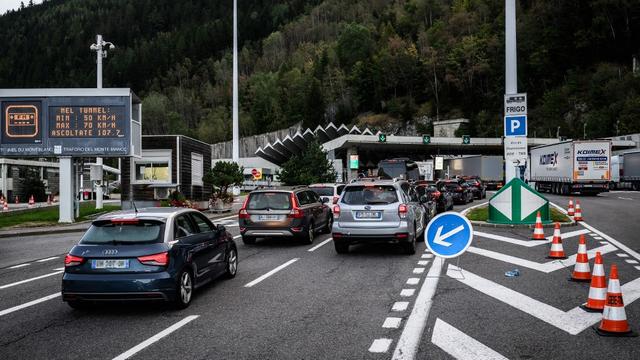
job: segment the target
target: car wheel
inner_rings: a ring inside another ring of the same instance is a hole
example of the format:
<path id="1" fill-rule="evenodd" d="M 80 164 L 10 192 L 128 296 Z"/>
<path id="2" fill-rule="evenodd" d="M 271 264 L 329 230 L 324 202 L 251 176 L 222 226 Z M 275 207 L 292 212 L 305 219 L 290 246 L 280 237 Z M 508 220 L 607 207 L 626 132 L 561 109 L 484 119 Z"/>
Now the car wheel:
<path id="1" fill-rule="evenodd" d="M 193 278 L 190 271 L 185 269 L 186 270 L 182 270 L 178 278 L 177 290 L 177 294 L 174 306 L 179 309 L 183 309 L 188 307 L 190 305 L 193 293 Z"/>
<path id="2" fill-rule="evenodd" d="M 328 234 L 332 232 L 333 218 L 332 216 L 329 216 L 327 220 L 327 223 L 324 229 L 323 230 L 324 233 Z"/>
<path id="3" fill-rule="evenodd" d="M 245 245 L 251 245 L 255 244 L 256 240 L 256 238 L 255 237 L 243 236 L 242 235 L 242 240 Z"/>
<path id="4" fill-rule="evenodd" d="M 312 223 L 311 222 L 308 226 L 306 236 L 305 234 L 304 240 L 306 244 L 312 244 L 314 240 L 315 234 L 314 228 L 314 224 Z"/>
<path id="5" fill-rule="evenodd" d="M 345 254 L 349 252 L 349 244 L 345 242 L 340 241 L 336 241 L 334 238 L 334 245 L 335 249 L 338 254 Z"/>
<path id="6" fill-rule="evenodd" d="M 225 277 L 228 278 L 232 278 L 236 276 L 238 264 L 238 258 L 237 251 L 235 248 L 231 248 L 228 252 L 227 256 L 227 260 Z"/>
<path id="7" fill-rule="evenodd" d="M 410 242 L 403 244 L 405 254 L 411 255 L 415 254 L 416 250 L 416 236 L 418 235 L 414 235 L 413 239 Z"/>

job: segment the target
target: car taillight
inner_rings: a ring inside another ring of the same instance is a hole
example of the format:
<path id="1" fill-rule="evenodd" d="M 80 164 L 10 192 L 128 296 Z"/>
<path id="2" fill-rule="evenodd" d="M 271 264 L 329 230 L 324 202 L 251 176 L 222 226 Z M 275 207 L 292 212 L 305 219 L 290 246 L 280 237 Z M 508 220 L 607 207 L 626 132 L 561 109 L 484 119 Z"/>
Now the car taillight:
<path id="1" fill-rule="evenodd" d="M 82 257 L 76 256 L 69 254 L 68 253 L 65 257 L 64 262 L 65 267 L 77 266 L 83 263 L 85 259 Z"/>
<path id="2" fill-rule="evenodd" d="M 400 204 L 398 208 L 398 214 L 401 219 L 405 219 L 406 218 L 408 213 L 408 209 L 407 205 L 403 204 Z"/>
<path id="3" fill-rule="evenodd" d="M 337 204 L 339 199 L 339 196 L 334 196 L 333 199 L 333 204 Z"/>
<path id="4" fill-rule="evenodd" d="M 296 198 L 295 194 L 291 193 L 290 197 L 292 206 L 292 208 L 289 215 L 290 218 L 303 218 L 304 216 L 304 211 L 300 208 Z"/>
<path id="5" fill-rule="evenodd" d="M 161 266 L 165 266 L 168 265 L 169 261 L 169 256 L 168 252 L 164 252 L 162 253 L 155 254 L 151 255 L 143 256 L 137 258 L 139 262 L 145 265 Z"/>
<path id="6" fill-rule="evenodd" d="M 435 191 L 433 194 L 436 199 L 437 199 L 441 196 L 441 192 L 439 191 Z"/>
<path id="7" fill-rule="evenodd" d="M 463 188 L 461 187 L 457 187 L 456 191 L 458 192 L 462 192 L 463 190 Z"/>
<path id="8" fill-rule="evenodd" d="M 246 208 L 249 198 L 249 196 L 248 195 L 244 202 L 241 209 L 239 211 L 238 215 L 239 219 L 246 219 L 250 217 L 250 216 L 247 211 Z"/>
<path id="9" fill-rule="evenodd" d="M 333 213 L 334 219 L 336 219 L 340 217 L 340 207 L 339 205 L 335 205 L 333 208 Z"/>

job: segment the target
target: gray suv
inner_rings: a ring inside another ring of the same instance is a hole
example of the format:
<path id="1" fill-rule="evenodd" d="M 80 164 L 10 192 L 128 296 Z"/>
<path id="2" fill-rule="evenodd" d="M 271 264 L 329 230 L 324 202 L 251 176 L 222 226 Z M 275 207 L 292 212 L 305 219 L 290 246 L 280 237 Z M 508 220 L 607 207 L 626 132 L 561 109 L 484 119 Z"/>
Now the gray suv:
<path id="1" fill-rule="evenodd" d="M 350 183 L 345 187 L 337 204 L 333 206 L 333 212 L 334 222 L 332 231 L 335 248 L 338 253 L 348 253 L 350 244 L 363 243 L 388 242 L 401 244 L 407 254 L 414 254 L 416 241 L 425 229 L 424 212 L 423 208 L 419 202 L 409 196 L 410 184 L 403 180 L 366 180 Z"/>

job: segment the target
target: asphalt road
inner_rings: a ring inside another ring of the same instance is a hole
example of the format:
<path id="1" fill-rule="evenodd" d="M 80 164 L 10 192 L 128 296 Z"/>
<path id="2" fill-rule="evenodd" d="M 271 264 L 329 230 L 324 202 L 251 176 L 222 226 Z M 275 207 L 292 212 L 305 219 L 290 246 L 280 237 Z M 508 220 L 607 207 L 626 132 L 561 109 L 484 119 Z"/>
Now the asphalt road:
<path id="1" fill-rule="evenodd" d="M 318 236 L 313 245 L 302 245 L 287 241 L 271 240 L 247 247 L 237 238 L 240 260 L 238 275 L 234 279 L 217 281 L 196 292 L 192 306 L 179 312 L 162 306 L 136 305 L 99 306 L 87 311 L 72 310 L 55 295 L 59 292 L 63 254 L 81 237 L 79 233 L 0 240 L 0 356 L 4 359 L 69 359 L 82 358 L 113 359 L 133 348 L 132 358 L 175 359 L 381 359 L 398 358 L 435 359 L 496 357 L 545 359 L 575 357 L 590 358 L 637 358 L 640 338 L 601 338 L 589 327 L 573 335 L 576 320 L 563 315 L 586 300 L 587 285 L 567 282 L 571 267 L 544 265 L 547 245 L 528 247 L 476 235 L 472 246 L 481 250 L 444 263 L 425 252 L 425 245 L 421 242 L 415 255 L 403 255 L 395 246 L 353 246 L 350 255 L 336 255 L 328 235 Z M 578 225 L 562 232 L 583 231 L 589 238 L 589 249 L 605 245 L 595 238 L 603 233 L 634 251 L 640 250 L 638 204 L 640 193 L 610 193 L 597 197 L 580 198 L 586 222 L 600 233 Z M 622 285 L 640 277 L 640 270 L 623 260 L 632 260 L 634 256 L 620 257 L 625 251 L 614 245 L 604 257 L 606 269 L 614 261 L 619 265 Z M 486 236 L 501 235 L 507 238 L 528 241 L 528 231 L 505 229 L 475 228 Z M 625 308 L 632 327 L 640 328 L 640 301 L 634 301 Z M 528 268 L 503 260 L 505 255 L 539 263 Z M 565 252 L 575 253 L 578 236 L 565 239 Z M 221 220 L 234 235 L 239 234 L 234 219 Z M 283 265 L 287 265 L 251 287 L 244 286 Z M 521 277 L 505 278 L 504 271 L 520 268 Z M 565 197 L 549 196 L 551 200 L 566 205 Z M 19 309 L 15 308 L 39 299 L 43 302 Z M 452 270 L 451 265 L 463 268 L 462 272 Z"/>

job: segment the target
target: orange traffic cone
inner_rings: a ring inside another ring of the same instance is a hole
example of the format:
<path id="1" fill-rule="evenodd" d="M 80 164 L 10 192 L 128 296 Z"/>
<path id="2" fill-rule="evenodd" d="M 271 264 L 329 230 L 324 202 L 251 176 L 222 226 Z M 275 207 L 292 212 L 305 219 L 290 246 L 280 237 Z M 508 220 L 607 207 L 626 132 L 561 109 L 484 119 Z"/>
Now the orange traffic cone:
<path id="1" fill-rule="evenodd" d="M 576 205 L 575 210 L 574 221 L 583 221 L 581 208 L 579 200 L 576 200 Z"/>
<path id="2" fill-rule="evenodd" d="M 546 240 L 545 236 L 542 223 L 541 216 L 540 212 L 538 211 L 536 216 L 536 220 L 533 234 L 532 239 L 535 240 Z"/>
<path id="3" fill-rule="evenodd" d="M 29 208 L 33 208 L 35 206 L 35 202 L 34 197 L 32 194 L 29 199 L 28 206 Z"/>
<path id="4" fill-rule="evenodd" d="M 15 198 L 15 204 L 19 204 L 20 203 L 19 198 L 20 197 L 16 195 Z"/>
<path id="5" fill-rule="evenodd" d="M 580 306 L 583 310 L 590 312 L 602 312 L 604 308 L 606 297 L 606 279 L 601 254 L 600 252 L 596 252 L 594 267 L 591 278 L 591 282 L 588 297 L 587 303 Z"/>
<path id="6" fill-rule="evenodd" d="M 618 276 L 617 266 L 614 263 L 611 267 L 606 300 L 603 313 L 603 317 L 598 328 L 593 327 L 599 335 L 606 336 L 638 336 L 631 331 L 628 323 L 624 307 L 623 297 Z"/>
<path id="7" fill-rule="evenodd" d="M 9 209 L 7 201 L 4 201 L 3 204 L 3 211 L 8 211 Z"/>
<path id="8" fill-rule="evenodd" d="M 570 216 L 574 216 L 575 213 L 573 201 L 573 198 L 570 198 L 569 201 L 569 205 L 567 215 Z"/>
<path id="9" fill-rule="evenodd" d="M 579 242 L 578 252 L 576 256 L 576 261 L 572 275 L 570 280 L 574 281 L 583 282 L 587 282 L 591 280 L 591 276 L 590 269 L 587 252 L 585 237 L 583 233 L 580 237 Z"/>
<path id="10" fill-rule="evenodd" d="M 49 195 L 47 197 L 47 203 L 48 205 L 52 205 L 52 201 L 51 197 L 53 196 Z"/>
<path id="11" fill-rule="evenodd" d="M 556 223 L 555 225 L 552 242 L 548 258 L 555 259 L 565 259 L 567 258 L 563 250 L 561 235 L 560 230 L 560 224 Z"/>

